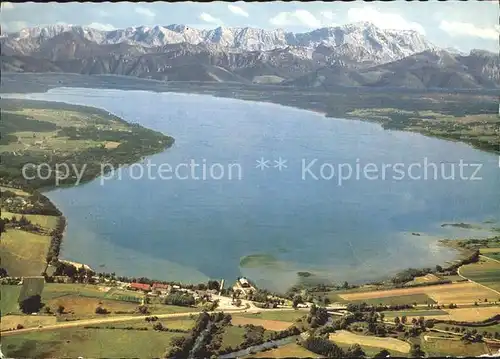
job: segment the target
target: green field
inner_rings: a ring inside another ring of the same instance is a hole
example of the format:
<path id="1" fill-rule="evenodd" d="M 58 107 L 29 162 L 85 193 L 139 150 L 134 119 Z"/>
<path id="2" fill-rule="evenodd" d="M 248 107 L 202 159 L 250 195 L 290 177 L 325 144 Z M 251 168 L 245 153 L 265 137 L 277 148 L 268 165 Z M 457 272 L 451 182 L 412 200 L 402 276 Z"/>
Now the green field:
<path id="1" fill-rule="evenodd" d="M 272 320 L 290 322 L 295 322 L 299 318 L 305 317 L 308 313 L 305 311 L 298 310 L 294 311 L 290 310 L 291 311 L 274 311 L 255 313 L 246 313 L 238 314 L 238 316 L 249 318 L 261 319 L 268 320 Z"/>
<path id="2" fill-rule="evenodd" d="M 478 333 L 483 334 L 483 332 L 491 333 L 493 334 L 496 332 L 500 333 L 500 324 L 491 325 L 487 326 L 465 326 L 455 325 L 451 324 L 437 323 L 434 327 L 441 330 L 446 330 L 447 327 L 449 331 L 453 331 L 449 328 L 460 327 L 460 328 L 464 327 L 467 330 L 471 331 L 475 329 Z"/>
<path id="3" fill-rule="evenodd" d="M 422 293 L 417 294 L 405 295 L 387 297 L 379 298 L 368 299 L 358 300 L 352 300 L 348 303 L 358 304 L 365 303 L 371 305 L 398 305 L 415 304 L 413 303 L 422 304 L 432 304 L 437 303 L 427 295 Z"/>
<path id="4" fill-rule="evenodd" d="M 500 263 L 490 259 L 481 258 L 480 262 L 466 265 L 460 268 L 460 273 L 464 276 L 470 279 L 493 289 L 500 292 Z"/>
<path id="5" fill-rule="evenodd" d="M 428 356 L 439 356 L 443 357 L 448 356 L 468 356 L 473 357 L 489 353 L 486 343 L 466 343 L 460 340 L 435 339 L 431 338 L 427 341 L 422 338 L 421 341 L 421 347 Z M 432 336 L 439 336 L 438 333 L 428 333 Z"/>
<path id="6" fill-rule="evenodd" d="M 481 254 L 485 256 L 495 260 L 500 261 L 500 248 L 481 248 L 480 250 Z"/>
<path id="7" fill-rule="evenodd" d="M 291 343 L 278 347 L 278 348 L 265 351 L 249 356 L 244 358 L 316 358 L 320 357 L 320 356 L 310 351 L 295 343 Z"/>
<path id="8" fill-rule="evenodd" d="M 158 321 L 152 322 L 148 322 L 144 320 L 130 321 L 122 322 L 118 322 L 107 324 L 98 325 L 98 327 L 105 329 L 107 327 L 112 326 L 115 328 L 126 328 L 130 327 L 135 328 L 142 328 L 147 327 L 151 330 L 154 323 L 161 322 L 164 327 L 171 329 L 178 329 L 188 331 L 194 326 L 195 320 L 190 318 L 188 316 L 180 318 L 172 318 L 158 319 Z"/>
<path id="9" fill-rule="evenodd" d="M 128 130 L 125 124 L 97 115 L 74 110 L 47 108 L 8 108 L 2 110 L 2 116 L 5 121 L 4 132 L 17 137 L 17 141 L 12 141 L 7 144 L 0 145 L 0 152 L 21 151 L 26 151 L 42 153 L 49 153 L 55 151 L 58 153 L 67 153 L 81 150 L 86 148 L 97 147 L 101 145 L 105 145 L 106 141 L 98 141 L 90 139 L 75 139 L 59 135 L 57 130 L 67 127 L 74 127 L 80 129 L 90 126 L 99 126 L 102 130 L 119 131 Z"/>
<path id="10" fill-rule="evenodd" d="M 106 293 L 99 290 L 97 286 L 88 284 L 79 284 L 75 283 L 73 284 L 51 283 L 46 283 L 42 297 L 43 301 L 53 299 L 64 296 L 71 295 L 75 295 L 96 298 L 106 298 Z"/>
<path id="11" fill-rule="evenodd" d="M 20 293 L 21 289 L 21 285 L 1 285 L 0 287 L 1 301 L 0 299 L 1 317 L 9 313 L 16 314 L 20 313 L 18 305 L 18 300 Z"/>
<path id="12" fill-rule="evenodd" d="M 447 315 L 448 313 L 446 311 L 442 310 L 434 309 L 430 309 L 432 310 L 414 310 L 392 311 L 387 311 L 383 312 L 386 318 L 392 318 L 404 316 L 421 316 L 425 317 L 428 316 L 443 315 Z"/>
<path id="13" fill-rule="evenodd" d="M 1 267 L 5 268 L 10 276 L 37 276 L 41 274 L 45 268 L 46 264 L 46 257 L 50 243 L 50 237 L 16 229 L 8 229 L 2 236 L 0 243 L 0 249 Z"/>
<path id="14" fill-rule="evenodd" d="M 67 169 L 61 169 L 56 184 L 56 171 L 51 171 L 49 178 L 43 179 L 39 176 L 27 182 L 21 170 L 27 162 L 36 165 L 47 162 L 47 156 L 51 158 L 51 163 L 66 163 L 72 168 L 85 169 L 81 183 L 89 181 L 101 174 L 101 163 L 103 159 L 114 166 L 135 163 L 145 156 L 160 152 L 174 143 L 173 138 L 135 124 L 130 124 L 106 111 L 94 108 L 53 102 L 10 99 L 0 99 L 2 120 L 0 124 L 2 135 L 0 142 L 0 151 L 2 158 L 0 165 L 3 179 L 21 186 L 29 185 L 36 189 L 53 187 L 57 185 L 75 185 L 77 180 L 74 171 L 66 173 Z M 28 170 L 28 175 L 33 174 Z"/>
<path id="15" fill-rule="evenodd" d="M 42 296 L 42 301 L 53 306 L 61 304 L 67 308 L 72 308 L 75 313 L 73 319 L 99 316 L 93 312 L 101 300 L 107 310 L 114 311 L 124 311 L 134 313 L 139 303 L 135 302 L 121 300 L 124 296 L 126 292 L 113 288 L 107 292 L 100 290 L 97 285 L 81 284 L 76 284 L 46 283 Z M 200 312 L 200 308 L 157 304 L 147 304 L 151 314 L 188 313 Z M 129 291 L 128 296 L 138 298 L 140 302 L 141 296 Z M 117 291 L 118 295 L 112 295 L 115 290 Z"/>
<path id="16" fill-rule="evenodd" d="M 2 351 L 7 357 L 18 358 L 61 358 L 68 357 L 75 358 L 79 357 L 96 358 L 147 358 L 162 357 L 169 345 L 171 338 L 184 335 L 182 333 L 130 330 L 90 329 L 72 328 L 58 331 L 33 333 L 24 335 L 12 336 L 2 338 Z"/>
<path id="17" fill-rule="evenodd" d="M 241 327 L 230 325 L 226 327 L 223 335 L 222 346 L 221 344 L 221 349 L 223 349 L 229 346 L 233 347 L 234 348 L 239 345 L 243 342 L 244 338 L 245 329 Z"/>
<path id="18" fill-rule="evenodd" d="M 376 347 L 364 345 L 361 345 L 361 347 L 365 353 L 368 357 L 371 357 L 379 353 L 383 348 Z M 389 351 L 391 356 L 394 357 L 407 357 L 410 356 L 406 353 L 400 352 L 393 350 L 387 350 Z M 348 345 L 344 343 L 334 342 L 337 345 L 345 351 L 347 351 L 351 345 Z"/>
<path id="19" fill-rule="evenodd" d="M 55 228 L 57 224 L 59 217 L 55 216 L 37 215 L 31 215 L 27 214 L 29 215 L 24 215 L 28 220 L 34 224 L 50 230 Z M 2 209 L 0 217 L 10 219 L 14 216 L 18 219 L 23 215 L 21 214 L 4 211 Z"/>

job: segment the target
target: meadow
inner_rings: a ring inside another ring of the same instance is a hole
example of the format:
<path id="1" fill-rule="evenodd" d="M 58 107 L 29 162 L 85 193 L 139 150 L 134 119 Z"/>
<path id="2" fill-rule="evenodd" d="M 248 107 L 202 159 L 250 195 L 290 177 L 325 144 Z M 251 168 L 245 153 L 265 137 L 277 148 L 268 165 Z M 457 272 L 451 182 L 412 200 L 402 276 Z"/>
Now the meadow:
<path id="1" fill-rule="evenodd" d="M 427 335 L 423 334 L 421 337 L 421 344 L 422 348 L 427 355 L 431 357 L 434 356 L 438 357 L 453 356 L 467 356 L 472 357 L 482 355 L 490 352 L 487 345 L 484 343 L 469 343 L 462 341 L 457 337 L 452 339 L 448 338 L 440 337 L 439 334 L 432 333 L 432 335 Z"/>
<path id="2" fill-rule="evenodd" d="M 498 294 L 491 290 L 475 283 L 469 282 L 457 283 L 417 287 L 392 289 L 386 290 L 341 294 L 342 299 L 349 301 L 356 301 L 379 300 L 383 298 L 387 298 L 403 296 L 408 296 L 408 301 L 414 295 L 425 295 L 429 297 L 436 303 L 441 305 L 458 304 L 469 304 L 486 299 L 490 301 L 498 301 Z M 482 268 L 478 273 L 483 273 Z M 411 300 L 408 304 L 412 304 Z"/>
<path id="3" fill-rule="evenodd" d="M 371 336 L 367 336 L 355 334 L 348 331 L 343 330 L 339 330 L 329 335 L 330 340 L 336 343 L 341 343 L 349 345 L 358 344 L 362 346 L 367 345 L 365 346 L 373 347 L 390 350 L 402 353 L 408 353 L 410 350 L 410 344 L 404 341 L 398 339 L 392 338 L 383 338 Z"/>
<path id="4" fill-rule="evenodd" d="M 183 333 L 160 332 L 154 331 L 98 329 L 71 328 L 62 330 L 46 332 L 40 332 L 2 338 L 2 351 L 7 357 L 28 358 L 40 358 L 45 357 L 62 358 L 66 357 L 113 358 L 125 357 L 142 358 L 151 358 L 163 356 L 172 338 L 182 336 Z"/>
<path id="5" fill-rule="evenodd" d="M 10 276 L 38 276 L 43 272 L 46 266 L 46 258 L 49 248 L 51 240 L 50 236 L 37 234 L 17 229 L 9 229 L 1 235 L 0 248 L 0 254 L 2 261 L 2 267 L 5 268 Z"/>
<path id="6" fill-rule="evenodd" d="M 308 358 L 320 358 L 321 356 L 310 351 L 295 343 L 290 343 L 277 348 L 261 352 L 254 355 L 249 356 L 246 358 Z"/>
<path id="7" fill-rule="evenodd" d="M 461 274 L 471 280 L 477 282 L 490 288 L 500 293 L 500 262 L 487 258 L 481 257 L 478 263 L 469 264 L 464 266 L 460 268 L 460 274 Z M 500 294 L 496 293 L 495 301 L 500 301 Z"/>

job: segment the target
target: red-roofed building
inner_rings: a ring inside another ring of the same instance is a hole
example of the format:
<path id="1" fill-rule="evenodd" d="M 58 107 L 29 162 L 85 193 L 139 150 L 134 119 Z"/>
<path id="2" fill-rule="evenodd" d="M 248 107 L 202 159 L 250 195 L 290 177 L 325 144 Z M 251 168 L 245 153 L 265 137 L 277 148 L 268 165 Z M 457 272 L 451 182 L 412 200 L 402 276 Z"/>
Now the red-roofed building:
<path id="1" fill-rule="evenodd" d="M 140 290 L 148 292 L 151 291 L 151 287 L 149 284 L 135 283 L 130 283 L 130 289 L 135 290 Z"/>
<path id="2" fill-rule="evenodd" d="M 167 284 L 157 283 L 153 283 L 152 288 L 153 290 L 164 291 L 168 291 L 170 288 L 171 287 Z"/>

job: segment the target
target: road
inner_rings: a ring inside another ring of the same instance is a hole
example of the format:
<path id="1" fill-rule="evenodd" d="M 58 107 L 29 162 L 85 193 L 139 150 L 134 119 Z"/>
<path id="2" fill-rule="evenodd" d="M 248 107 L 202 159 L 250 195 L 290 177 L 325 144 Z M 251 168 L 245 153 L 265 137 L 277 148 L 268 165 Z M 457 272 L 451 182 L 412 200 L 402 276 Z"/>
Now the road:
<path id="1" fill-rule="evenodd" d="M 183 313 L 155 314 L 136 316 L 122 316 L 90 319 L 61 322 L 56 324 L 39 327 L 28 328 L 10 331 L 2 331 L 1 334 L 2 337 L 25 334 L 33 332 L 48 331 L 68 328 L 72 328 L 86 326 L 90 326 L 120 322 L 135 321 L 144 321 L 146 317 L 149 317 L 153 315 L 161 319 L 177 318 L 189 316 L 191 314 L 200 314 L 196 312 L 185 312 Z M 228 314 L 241 313 L 257 313 L 265 311 L 286 311 L 295 310 L 292 308 L 286 308 L 264 309 L 258 308 L 252 305 L 251 307 L 247 307 L 240 309 L 232 309 L 216 310 L 208 313 L 210 314 L 219 312 L 223 312 Z"/>

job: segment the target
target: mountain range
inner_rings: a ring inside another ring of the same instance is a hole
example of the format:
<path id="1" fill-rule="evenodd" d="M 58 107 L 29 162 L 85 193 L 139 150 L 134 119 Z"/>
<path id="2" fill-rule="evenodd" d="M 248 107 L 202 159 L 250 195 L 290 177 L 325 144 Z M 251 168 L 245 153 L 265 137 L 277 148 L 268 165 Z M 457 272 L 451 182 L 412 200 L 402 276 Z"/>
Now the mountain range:
<path id="1" fill-rule="evenodd" d="M 438 48 L 418 32 L 381 29 L 370 23 L 363 22 L 336 27 L 322 28 L 304 33 L 295 33 L 276 30 L 219 27 L 211 30 L 201 30 L 182 25 L 173 25 L 148 27 L 144 26 L 108 31 L 103 31 L 81 26 L 57 25 L 30 28 L 0 36 L 1 56 L 1 70 L 11 72 L 62 72 L 86 74 L 114 74 L 173 81 L 205 81 L 255 83 L 278 83 L 290 86 L 322 88 L 350 86 L 427 88 L 494 89 L 500 87 L 500 67 L 498 54 L 476 49 L 467 54 Z"/>

